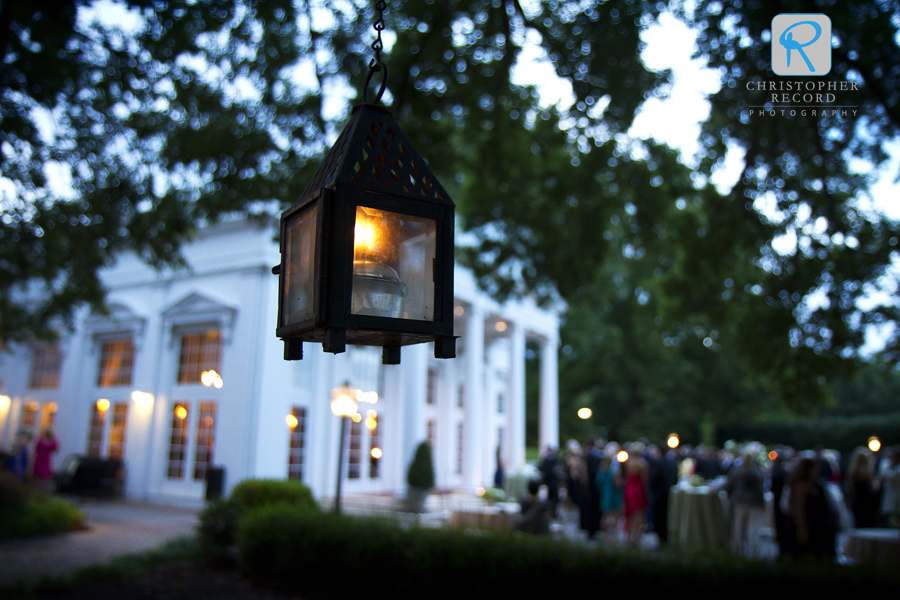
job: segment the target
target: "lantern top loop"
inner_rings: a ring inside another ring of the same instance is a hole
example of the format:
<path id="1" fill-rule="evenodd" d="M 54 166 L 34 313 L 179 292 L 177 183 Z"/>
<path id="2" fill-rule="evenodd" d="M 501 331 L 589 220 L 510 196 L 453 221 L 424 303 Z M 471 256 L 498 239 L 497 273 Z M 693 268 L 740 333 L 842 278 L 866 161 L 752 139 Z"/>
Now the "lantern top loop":
<path id="1" fill-rule="evenodd" d="M 385 0 L 377 0 L 375 4 L 375 9 L 377 13 L 377 17 L 373 25 L 377 35 L 375 40 L 372 45 L 374 53 L 374 57 L 369 64 L 369 72 L 366 78 L 363 90 L 363 102 L 368 104 L 368 89 L 373 76 L 376 72 L 383 71 L 383 77 L 376 97 L 374 101 L 375 104 L 379 103 L 386 89 L 388 73 L 387 67 L 381 59 L 381 51 L 383 48 L 383 43 L 381 33 L 385 28 L 383 11 L 387 8 Z"/>

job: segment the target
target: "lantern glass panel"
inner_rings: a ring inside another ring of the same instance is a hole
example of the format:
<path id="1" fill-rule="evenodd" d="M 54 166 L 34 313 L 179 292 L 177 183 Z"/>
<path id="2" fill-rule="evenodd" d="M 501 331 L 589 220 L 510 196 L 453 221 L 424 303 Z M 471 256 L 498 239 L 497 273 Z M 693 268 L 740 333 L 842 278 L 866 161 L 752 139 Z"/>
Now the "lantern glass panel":
<path id="1" fill-rule="evenodd" d="M 354 254 L 351 310 L 352 314 L 430 321 L 434 320 L 434 268 L 436 252 L 436 224 L 434 220 L 360 206 L 356 212 L 354 235 Z"/>
<path id="2" fill-rule="evenodd" d="M 283 291 L 283 325 L 299 323 L 314 317 L 314 309 L 316 245 L 317 204 L 292 216 L 286 226 L 285 236 L 286 260 L 285 279 Z"/>

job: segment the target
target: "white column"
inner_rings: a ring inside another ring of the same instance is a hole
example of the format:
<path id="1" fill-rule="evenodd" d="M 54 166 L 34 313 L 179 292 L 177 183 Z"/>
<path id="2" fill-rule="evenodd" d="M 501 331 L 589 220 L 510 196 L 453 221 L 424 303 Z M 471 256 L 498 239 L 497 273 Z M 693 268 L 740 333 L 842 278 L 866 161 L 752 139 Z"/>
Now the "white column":
<path id="1" fill-rule="evenodd" d="M 513 327 L 510 342 L 510 371 L 507 389 L 509 401 L 508 441 L 509 445 L 504 457 L 506 469 L 514 469 L 525 462 L 525 430 L 526 426 L 525 407 L 525 355 L 526 339 L 524 326 L 517 322 Z"/>
<path id="2" fill-rule="evenodd" d="M 540 368 L 541 372 L 540 389 L 540 416 L 539 438 L 541 451 L 549 445 L 559 447 L 559 436 L 558 413 L 559 409 L 558 388 L 558 338 L 554 335 L 545 340 L 541 348 Z"/>
<path id="3" fill-rule="evenodd" d="M 464 442 L 463 457 L 463 473 L 465 486 L 472 489 L 483 484 L 484 478 L 482 463 L 482 440 L 484 368 L 484 312 L 478 307 L 473 305 L 470 309 L 463 338 L 465 357 L 464 371 L 465 375 L 465 419 L 463 437 Z"/>
<path id="4" fill-rule="evenodd" d="M 402 474 L 403 488 L 406 489 L 406 475 L 409 465 L 413 458 L 418 445 L 426 439 L 426 428 L 424 410 L 427 388 L 428 352 L 430 346 L 426 344 L 403 346 L 401 358 L 403 405 L 405 409 L 403 428 L 402 461 Z"/>

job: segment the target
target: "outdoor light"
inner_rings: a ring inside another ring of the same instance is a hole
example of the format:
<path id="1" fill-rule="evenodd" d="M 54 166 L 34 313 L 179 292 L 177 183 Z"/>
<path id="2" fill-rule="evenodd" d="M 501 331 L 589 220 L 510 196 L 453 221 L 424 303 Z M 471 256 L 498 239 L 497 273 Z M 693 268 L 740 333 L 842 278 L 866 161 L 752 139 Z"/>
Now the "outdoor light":
<path id="1" fill-rule="evenodd" d="M 152 405 L 154 399 L 153 395 L 145 392 L 137 391 L 133 391 L 131 394 L 131 399 L 138 405 L 142 407 L 148 407 Z"/>
<path id="2" fill-rule="evenodd" d="M 187 416 L 187 409 L 183 406 L 178 405 L 175 410 L 175 414 L 180 420 L 184 420 Z"/>
<path id="3" fill-rule="evenodd" d="M 495 324 L 495 330 L 499 332 L 505 332 L 507 328 L 507 324 L 503 321 L 500 321 Z"/>
<path id="4" fill-rule="evenodd" d="M 375 460 L 382 458 L 383 454 L 382 450 L 380 448 L 376 447 L 371 450 L 370 455 L 371 453 L 372 458 L 377 459 Z"/>
<path id="5" fill-rule="evenodd" d="M 284 359 L 302 360 L 302 341 L 322 343 L 324 352 L 341 353 L 347 344 L 383 347 L 383 364 L 400 364 L 400 347 L 433 341 L 435 358 L 455 358 L 453 325 L 454 203 L 427 164 L 410 143 L 388 110 L 378 104 L 386 86 L 387 71 L 380 59 L 383 2 L 378 4 L 377 41 L 363 95 L 363 104 L 355 107 L 349 120 L 295 205 L 281 214 L 280 231 L 281 262 L 272 269 L 279 277 L 279 302 L 276 335 L 285 342 Z M 367 89 L 374 73 L 385 70 L 376 103 L 368 104 Z"/>
<path id="6" fill-rule="evenodd" d="M 296 416 L 290 414 L 286 416 L 285 421 L 288 426 L 292 430 L 297 427 L 299 422 Z"/>
<path id="7" fill-rule="evenodd" d="M 670 449 L 674 449 L 678 447 L 680 443 L 680 439 L 677 433 L 671 433 L 667 439 L 667 445 Z"/>
<path id="8" fill-rule="evenodd" d="M 0 395 L 0 410 L 5 410 L 9 408 L 11 404 L 11 400 L 9 396 L 5 395 Z"/>
<path id="9" fill-rule="evenodd" d="M 778 456 L 778 455 L 777 451 L 773 450 L 769 452 L 768 455 L 769 460 L 775 460 Z"/>
<path id="10" fill-rule="evenodd" d="M 362 418 L 358 411 L 360 401 L 373 404 L 378 400 L 378 394 L 374 392 L 364 392 L 351 386 L 349 382 L 331 390 L 331 409 L 334 415 L 341 417 L 336 495 L 335 500 L 335 512 L 341 513 L 341 486 L 343 475 L 343 456 L 345 441 L 345 435 L 347 427 L 347 422 L 350 418 L 355 422 L 360 422 Z M 371 410 L 366 414 L 374 423 L 375 411 Z M 296 426 L 296 418 L 293 419 L 295 423 L 292 427 Z"/>
<path id="11" fill-rule="evenodd" d="M 211 370 L 201 373 L 201 382 L 204 386 L 209 387 L 214 387 L 220 390 L 223 386 L 223 381 L 220 375 L 214 370 Z"/>
<path id="12" fill-rule="evenodd" d="M 96 403 L 97 410 L 101 412 L 104 412 L 108 410 L 110 406 L 110 401 L 107 399 L 99 399 Z"/>
<path id="13" fill-rule="evenodd" d="M 878 437 L 873 436 L 868 439 L 868 447 L 870 451 L 874 452 L 878 452 L 881 448 L 881 443 Z"/>
<path id="14" fill-rule="evenodd" d="M 628 451 L 622 450 L 616 454 L 616 459 L 619 463 L 623 463 L 627 461 L 629 457 Z"/>
<path id="15" fill-rule="evenodd" d="M 582 407 L 577 412 L 577 416 L 582 419 L 585 420 L 589 419 L 592 415 L 592 410 L 586 407 Z"/>

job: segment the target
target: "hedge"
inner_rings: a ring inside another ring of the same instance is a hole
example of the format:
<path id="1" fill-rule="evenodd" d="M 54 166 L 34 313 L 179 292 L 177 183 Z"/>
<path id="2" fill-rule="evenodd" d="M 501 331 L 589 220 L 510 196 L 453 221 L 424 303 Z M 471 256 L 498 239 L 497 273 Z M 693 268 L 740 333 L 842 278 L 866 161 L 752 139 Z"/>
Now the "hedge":
<path id="1" fill-rule="evenodd" d="M 309 488 L 297 480 L 248 479 L 240 482 L 232 490 L 228 498 L 224 500 L 215 500 L 209 503 L 199 515 L 200 523 L 198 529 L 202 549 L 209 555 L 216 556 L 223 554 L 228 547 L 234 544 L 239 519 L 244 513 L 253 508 L 277 503 L 302 507 L 308 510 L 317 512 L 319 507 Z"/>
<path id="2" fill-rule="evenodd" d="M 702 592 L 703 597 L 732 596 L 740 589 L 741 595 L 765 597 L 773 591 L 803 590 L 805 598 L 817 593 L 830 595 L 900 585 L 900 576 L 889 571 L 858 567 L 745 561 L 721 555 L 703 556 L 669 552 L 650 554 L 628 551 L 612 551 L 539 537 L 474 533 L 447 529 L 403 528 L 391 521 L 332 514 L 314 514 L 284 505 L 272 505 L 250 510 L 240 520 L 237 537 L 238 561 L 243 573 L 255 583 L 305 598 L 402 598 L 436 594 L 441 597 L 546 597 L 583 592 L 589 594 L 655 595 L 666 589 Z"/>
<path id="3" fill-rule="evenodd" d="M 758 441 L 767 445 L 787 445 L 799 450 L 811 449 L 818 445 L 839 451 L 843 454 L 850 454 L 855 448 L 865 445 L 870 436 L 878 436 L 884 444 L 889 446 L 900 443 L 900 412 L 881 415 L 870 415 L 855 417 L 824 417 L 794 421 L 781 421 L 739 424 L 728 426 L 720 426 L 717 431 L 716 442 L 721 446 L 726 440 L 747 441 Z"/>

